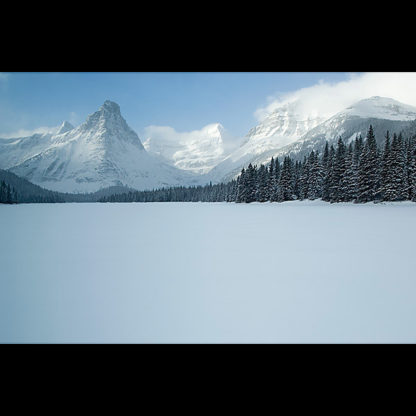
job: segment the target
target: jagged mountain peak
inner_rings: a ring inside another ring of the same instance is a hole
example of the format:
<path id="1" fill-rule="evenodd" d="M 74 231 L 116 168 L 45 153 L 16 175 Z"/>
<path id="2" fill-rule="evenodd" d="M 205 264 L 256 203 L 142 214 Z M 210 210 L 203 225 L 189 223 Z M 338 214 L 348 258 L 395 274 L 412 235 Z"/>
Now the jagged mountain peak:
<path id="1" fill-rule="evenodd" d="M 281 157 L 290 153 L 293 157 L 301 158 L 312 150 L 322 151 L 326 141 L 334 141 L 341 137 L 348 143 L 358 135 L 365 136 L 371 123 L 378 141 L 383 141 L 386 130 L 398 133 L 416 119 L 416 107 L 402 103 L 392 98 L 379 96 L 372 96 L 358 101 L 329 118 L 320 117 L 319 112 L 304 106 L 300 100 L 296 100 L 282 104 L 267 116 L 255 127 L 249 131 L 240 147 L 228 156 L 209 173 L 214 182 L 226 181 L 236 177 L 240 171 L 250 163 L 257 164 L 268 163 L 271 157 Z"/>
<path id="2" fill-rule="evenodd" d="M 70 123 L 66 121 L 64 121 L 60 126 L 58 129 L 57 133 L 56 133 L 57 135 L 65 133 L 74 129 L 74 126 Z"/>
<path id="3" fill-rule="evenodd" d="M 120 107 L 118 104 L 109 100 L 106 100 L 103 105 L 101 105 L 97 111 L 89 115 L 85 123 L 89 129 L 93 124 L 107 122 L 113 122 L 120 123 L 124 126 L 127 124 L 121 114 Z"/>
<path id="4" fill-rule="evenodd" d="M 60 126 L 61 134 L 53 134 L 43 137 L 29 137 L 22 143 L 18 140 L 12 143 L 0 143 L 0 168 L 5 168 L 20 176 L 48 189 L 66 192 L 93 192 L 109 186 L 121 185 L 136 189 L 150 189 L 185 184 L 199 184 L 199 179 L 189 172 L 185 172 L 164 163 L 146 152 L 137 134 L 129 126 L 121 114 L 119 105 L 107 99 L 97 111 L 87 117 L 86 121 L 76 128 L 65 122 Z"/>
<path id="5" fill-rule="evenodd" d="M 100 107 L 99 111 L 105 114 L 109 113 L 111 114 L 112 113 L 121 115 L 120 108 L 120 106 L 116 103 L 110 100 L 106 100 L 102 106 Z"/>
<path id="6" fill-rule="evenodd" d="M 97 137 L 105 138 L 105 140 L 109 143 L 115 139 L 126 140 L 135 144 L 142 149 L 144 149 L 142 144 L 138 136 L 128 125 L 126 121 L 121 114 L 120 107 L 118 104 L 107 99 L 102 106 L 95 112 L 87 117 L 87 120 L 77 129 L 83 133 L 88 132 L 89 134 L 93 134 Z"/>
<path id="7" fill-rule="evenodd" d="M 249 142 L 253 143 L 258 142 L 262 143 L 266 141 L 272 143 L 273 141 L 273 145 L 283 145 L 297 140 L 306 132 L 317 125 L 325 119 L 321 117 L 315 112 L 307 112 L 302 108 L 302 104 L 298 99 L 281 105 L 269 114 L 256 126 L 251 129 L 246 136 L 246 140 L 242 144 L 242 146 Z"/>

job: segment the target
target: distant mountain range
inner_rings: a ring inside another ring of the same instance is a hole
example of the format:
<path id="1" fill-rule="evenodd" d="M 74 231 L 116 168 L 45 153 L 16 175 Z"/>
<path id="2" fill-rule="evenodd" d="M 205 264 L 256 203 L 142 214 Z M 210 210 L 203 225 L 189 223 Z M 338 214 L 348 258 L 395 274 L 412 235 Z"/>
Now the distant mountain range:
<path id="1" fill-rule="evenodd" d="M 287 154 L 295 158 L 301 158 L 312 150 L 322 151 L 326 141 L 333 142 L 341 136 L 347 143 L 361 134 L 364 138 L 371 123 L 378 142 L 383 142 L 387 129 L 391 134 L 403 131 L 412 134 L 416 134 L 416 108 L 386 97 L 371 97 L 360 101 L 327 119 L 319 116 L 304 116 L 300 110 L 301 103 L 295 101 L 281 106 L 248 132 L 240 143 L 229 135 L 219 123 L 212 124 L 200 131 L 168 137 L 161 128 L 153 135 L 146 137 L 143 145 L 139 137 L 128 125 L 122 116 L 118 105 L 108 100 L 83 123 L 76 128 L 66 121 L 54 132 L 10 139 L 0 139 L 0 167 L 49 190 L 67 193 L 91 193 L 110 187 L 122 190 L 126 187 L 141 190 L 183 185 L 188 186 L 225 182 L 237 176 L 243 167 L 251 163 L 255 164 L 268 163 L 272 157 L 281 157 Z"/>

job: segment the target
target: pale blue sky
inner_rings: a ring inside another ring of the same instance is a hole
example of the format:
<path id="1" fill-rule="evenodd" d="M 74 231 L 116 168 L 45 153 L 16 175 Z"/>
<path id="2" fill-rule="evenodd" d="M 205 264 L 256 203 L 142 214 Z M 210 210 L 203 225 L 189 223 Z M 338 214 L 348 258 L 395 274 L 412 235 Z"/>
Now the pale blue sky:
<path id="1" fill-rule="evenodd" d="M 317 72 L 301 73 L 285 73 L 281 72 L 261 73 L 235 73 L 229 72 L 219 73 L 97 73 L 16 73 L 0 74 L 0 134 L 10 134 L 20 130 L 30 130 L 42 127 L 54 127 L 66 119 L 75 125 L 82 123 L 88 115 L 96 111 L 107 98 L 120 104 L 122 114 L 132 128 L 140 135 L 144 128 L 149 125 L 170 126 L 179 131 L 189 131 L 199 129 L 210 123 L 219 122 L 235 136 L 244 136 L 250 128 L 258 124 L 253 112 L 260 107 L 267 105 L 268 97 L 314 85 L 321 81 L 333 83 L 348 79 L 348 73 L 321 73 Z"/>

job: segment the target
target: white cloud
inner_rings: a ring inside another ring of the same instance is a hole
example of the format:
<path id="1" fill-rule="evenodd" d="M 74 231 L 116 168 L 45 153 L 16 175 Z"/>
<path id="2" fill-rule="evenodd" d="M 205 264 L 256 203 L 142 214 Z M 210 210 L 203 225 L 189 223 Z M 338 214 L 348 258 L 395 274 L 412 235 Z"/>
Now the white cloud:
<path id="1" fill-rule="evenodd" d="M 80 117 L 76 112 L 72 111 L 73 112 L 70 112 L 68 121 L 73 125 L 77 125 L 79 123 L 80 119 Z"/>
<path id="2" fill-rule="evenodd" d="M 40 127 L 32 130 L 26 129 L 20 129 L 14 132 L 5 134 L 0 133 L 0 137 L 4 139 L 12 138 L 27 137 L 36 134 L 55 133 L 58 129 L 60 127 Z"/>
<path id="3" fill-rule="evenodd" d="M 149 126 L 144 129 L 143 144 L 146 150 L 154 154 L 161 156 L 171 162 L 175 166 L 179 168 L 193 171 L 199 173 L 206 173 L 222 160 L 225 156 L 235 148 L 238 143 L 235 138 L 228 134 L 219 123 L 214 123 L 203 127 L 199 130 L 195 130 L 186 132 L 179 132 L 169 126 Z"/>
<path id="4" fill-rule="evenodd" d="M 254 114 L 258 121 L 262 121 L 269 114 L 277 108 L 290 102 L 299 101 L 299 110 L 304 117 L 311 116 L 319 116 L 327 118 L 333 115 L 360 100 L 366 98 L 373 96 L 389 97 L 404 103 L 416 106 L 416 73 L 391 72 L 389 73 L 378 73 L 348 74 L 346 80 L 334 83 L 326 82 L 322 80 L 313 86 L 303 88 L 290 92 L 276 95 L 267 99 L 268 103 L 264 106 L 256 110 Z"/>
<path id="5" fill-rule="evenodd" d="M 223 141 L 222 145 L 226 146 L 231 142 L 232 145 L 235 140 L 219 123 L 213 123 L 203 127 L 199 130 L 195 130 L 186 132 L 179 132 L 169 126 L 154 126 L 156 125 L 147 126 L 144 130 L 144 146 L 149 150 L 155 151 L 163 146 L 189 146 L 193 144 L 210 142 L 214 138 L 221 137 Z M 178 150 L 172 148 L 172 152 Z"/>

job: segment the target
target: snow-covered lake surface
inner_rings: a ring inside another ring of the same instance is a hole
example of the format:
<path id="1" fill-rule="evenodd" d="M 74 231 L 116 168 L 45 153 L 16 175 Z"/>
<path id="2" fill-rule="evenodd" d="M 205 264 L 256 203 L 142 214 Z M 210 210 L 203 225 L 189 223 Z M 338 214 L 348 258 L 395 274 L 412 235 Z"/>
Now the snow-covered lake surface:
<path id="1" fill-rule="evenodd" d="M 416 343 L 416 203 L 374 204 L 329 204 L 316 201 L 255 204 L 195 203 L 32 204 L 0 207 L 0 342 L 28 342 L 195 343 Z"/>

